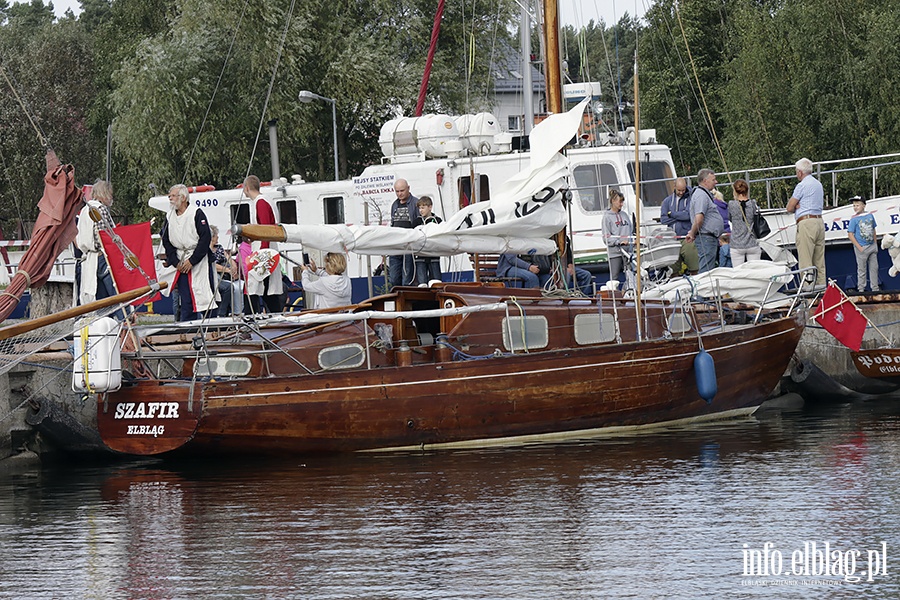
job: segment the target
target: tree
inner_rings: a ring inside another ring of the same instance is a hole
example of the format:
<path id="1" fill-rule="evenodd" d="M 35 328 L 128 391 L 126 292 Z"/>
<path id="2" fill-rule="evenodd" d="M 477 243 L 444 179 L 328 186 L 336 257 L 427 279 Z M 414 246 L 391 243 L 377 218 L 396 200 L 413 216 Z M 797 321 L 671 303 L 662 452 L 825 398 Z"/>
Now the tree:
<path id="1" fill-rule="evenodd" d="M 34 20 L 13 18 L 10 24 L 0 28 L 0 54 L 3 58 L 2 68 L 12 85 L 12 90 L 4 79 L 0 94 L 0 156 L 3 173 L 0 177 L 0 194 L 8 200 L 0 204 L 0 218 L 5 232 L 11 232 L 16 221 L 33 219 L 43 186 L 44 154 L 42 143 L 53 146 L 62 161 L 75 164 L 78 180 L 83 183 L 86 176 L 96 171 L 102 159 L 88 132 L 85 107 L 90 105 L 93 95 L 93 62 L 91 58 L 89 39 L 77 22 L 66 20 L 61 23 L 36 25 Z"/>
<path id="2" fill-rule="evenodd" d="M 30 3 L 18 3 L 10 5 L 6 11 L 10 25 L 15 25 L 27 29 L 37 29 L 53 22 L 54 16 L 52 4 L 44 5 L 42 0 L 31 0 Z"/>

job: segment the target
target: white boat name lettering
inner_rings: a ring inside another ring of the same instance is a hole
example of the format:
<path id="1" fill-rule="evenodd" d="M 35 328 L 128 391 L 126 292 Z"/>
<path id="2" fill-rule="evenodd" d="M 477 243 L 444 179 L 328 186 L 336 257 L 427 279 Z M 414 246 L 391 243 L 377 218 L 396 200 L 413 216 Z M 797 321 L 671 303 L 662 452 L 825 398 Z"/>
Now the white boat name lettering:
<path id="1" fill-rule="evenodd" d="M 177 402 L 154 402 L 142 403 L 121 403 L 117 405 L 114 419 L 144 419 L 151 418 L 175 419 L 179 418 Z"/>
<path id="2" fill-rule="evenodd" d="M 849 219 L 843 219 L 839 220 L 836 220 L 830 223 L 826 221 L 825 224 L 825 231 L 844 231 L 848 230 L 850 221 Z M 890 224 L 895 225 L 900 224 L 900 214 L 890 214 Z"/>
<path id="3" fill-rule="evenodd" d="M 164 425 L 158 425 L 150 426 L 148 425 L 128 425 L 127 435 L 151 435 L 156 437 L 164 435 Z"/>

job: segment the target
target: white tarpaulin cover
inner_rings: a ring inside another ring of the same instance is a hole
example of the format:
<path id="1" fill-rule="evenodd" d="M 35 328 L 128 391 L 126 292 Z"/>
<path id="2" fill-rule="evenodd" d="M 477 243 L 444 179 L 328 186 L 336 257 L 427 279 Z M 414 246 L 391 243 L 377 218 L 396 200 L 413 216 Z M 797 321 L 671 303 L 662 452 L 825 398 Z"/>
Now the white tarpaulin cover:
<path id="1" fill-rule="evenodd" d="M 368 255 L 388 255 L 418 253 L 435 256 L 447 256 L 465 252 L 478 253 L 553 254 L 557 248 L 556 243 L 549 238 L 565 227 L 567 216 L 561 193 L 566 189 L 569 172 L 569 160 L 558 152 L 578 131 L 586 100 L 567 112 L 550 116 L 535 127 L 529 137 L 532 150 L 529 168 L 517 174 L 504 183 L 489 202 L 482 202 L 465 207 L 442 223 L 430 223 L 414 229 L 393 228 L 382 226 L 318 225 L 282 225 L 288 242 L 299 243 L 308 248 L 329 252 L 351 252 Z"/>
<path id="2" fill-rule="evenodd" d="M 715 268 L 703 274 L 675 278 L 657 287 L 642 292 L 642 299 L 663 299 L 674 302 L 678 299 L 685 302 L 694 296 L 709 298 L 715 297 L 720 293 L 736 301 L 757 305 L 764 300 L 769 283 L 775 278 L 766 306 L 770 307 L 787 298 L 782 294 L 774 292 L 791 281 L 790 268 L 782 264 L 761 260 L 746 262 L 737 267 Z"/>

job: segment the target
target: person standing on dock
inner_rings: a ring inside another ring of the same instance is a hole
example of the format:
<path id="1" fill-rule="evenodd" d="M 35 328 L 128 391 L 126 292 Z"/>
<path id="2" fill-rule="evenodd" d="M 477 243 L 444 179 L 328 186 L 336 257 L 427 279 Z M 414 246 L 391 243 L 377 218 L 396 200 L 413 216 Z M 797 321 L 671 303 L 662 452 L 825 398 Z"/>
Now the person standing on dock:
<path id="1" fill-rule="evenodd" d="M 245 293 L 249 296 L 245 304 L 245 312 L 262 312 L 264 308 L 270 313 L 279 313 L 283 311 L 283 288 L 282 277 L 280 268 L 276 268 L 272 273 L 260 280 L 245 275 Z M 250 206 L 249 215 L 251 224 L 275 225 L 277 221 L 272 205 L 260 192 L 260 179 L 254 175 L 249 175 L 242 184 L 244 192 L 250 200 Z M 276 242 L 261 241 L 245 242 L 241 244 L 249 244 L 250 255 L 264 249 L 278 250 Z M 242 265 L 247 273 L 246 265 Z M 248 249 L 245 245 L 245 255 Z"/>
<path id="2" fill-rule="evenodd" d="M 759 260 L 761 256 L 761 249 L 758 241 L 753 232 L 752 224 L 760 210 L 758 204 L 749 198 L 749 184 L 743 179 L 738 179 L 732 185 L 734 197 L 728 204 L 729 214 L 732 231 L 730 240 L 730 253 L 733 266 L 738 266 L 750 260 Z"/>
<path id="3" fill-rule="evenodd" d="M 682 268 L 692 275 L 697 274 L 699 267 L 699 258 L 696 245 L 688 242 L 684 239 L 691 228 L 692 222 L 690 212 L 690 200 L 692 191 L 684 178 L 676 178 L 675 183 L 675 188 L 673 193 L 664 199 L 661 209 L 660 216 L 661 223 L 673 230 L 681 242 L 681 249 L 679 255 L 679 261 L 674 265 L 675 275 L 680 275 Z"/>
<path id="4" fill-rule="evenodd" d="M 815 288 L 824 290 L 827 282 L 825 260 L 825 231 L 822 216 L 824 205 L 824 193 L 822 185 L 812 174 L 814 164 L 807 158 L 801 158 L 795 165 L 798 182 L 786 207 L 786 211 L 795 214 L 796 230 L 796 245 L 800 270 L 814 265 L 817 271 L 815 282 Z"/>
<path id="5" fill-rule="evenodd" d="M 694 189 L 691 199 L 690 210 L 692 221 L 692 226 L 686 237 L 686 241 L 696 243 L 699 257 L 699 273 L 707 272 L 716 266 L 719 249 L 719 237 L 724 231 L 724 221 L 713 199 L 713 192 L 717 183 L 716 175 L 712 170 L 704 168 L 698 172 L 698 185 Z"/>
<path id="6" fill-rule="evenodd" d="M 391 218 L 391 227 L 396 227 L 412 229 L 420 218 L 417 206 L 418 199 L 411 195 L 408 182 L 404 179 L 397 179 L 394 186 L 396 198 L 392 205 L 390 214 Z M 390 255 L 388 265 L 391 288 L 400 285 L 416 285 L 416 267 L 413 253 L 402 255 Z"/>
<path id="7" fill-rule="evenodd" d="M 868 271 L 868 282 L 872 292 L 878 292 L 879 288 L 877 255 L 878 249 L 876 230 L 876 222 L 874 216 L 870 213 L 865 212 L 866 206 L 866 200 L 858 195 L 851 199 L 855 215 L 851 218 L 848 229 L 848 236 L 853 244 L 857 267 L 857 292 L 864 293 L 867 283 L 867 269 Z"/>

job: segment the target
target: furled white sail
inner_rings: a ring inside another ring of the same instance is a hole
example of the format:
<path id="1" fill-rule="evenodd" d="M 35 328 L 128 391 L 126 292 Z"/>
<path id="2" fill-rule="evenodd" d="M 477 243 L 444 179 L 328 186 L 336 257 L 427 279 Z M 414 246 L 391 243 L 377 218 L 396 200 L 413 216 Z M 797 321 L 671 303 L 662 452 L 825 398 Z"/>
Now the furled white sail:
<path id="1" fill-rule="evenodd" d="M 378 255 L 417 253 L 435 256 L 447 256 L 465 252 L 478 253 L 553 254 L 557 244 L 549 238 L 565 227 L 567 217 L 562 198 L 568 188 L 569 160 L 558 152 L 577 133 L 585 101 L 566 113 L 552 116 L 538 124 L 530 134 L 532 158 L 529 168 L 515 175 L 503 184 L 490 201 L 467 206 L 442 223 L 430 223 L 414 229 L 391 228 L 382 226 L 334 225 L 317 226 L 301 225 L 283 225 L 287 241 L 322 251 Z"/>

